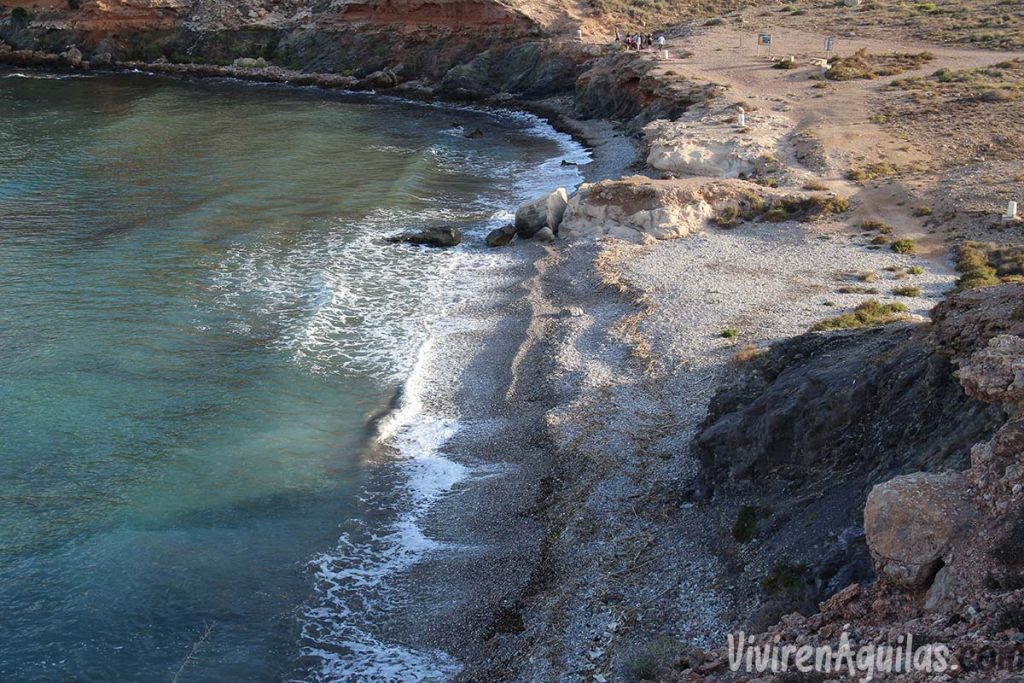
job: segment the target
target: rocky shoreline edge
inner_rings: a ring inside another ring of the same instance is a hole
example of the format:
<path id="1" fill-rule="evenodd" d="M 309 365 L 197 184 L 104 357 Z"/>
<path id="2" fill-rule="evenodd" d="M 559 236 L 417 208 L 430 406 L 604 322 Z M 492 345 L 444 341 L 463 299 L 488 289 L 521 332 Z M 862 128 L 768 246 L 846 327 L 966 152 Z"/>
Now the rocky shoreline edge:
<path id="1" fill-rule="evenodd" d="M 1012 647 L 1024 634 L 1020 613 L 1022 492 L 1020 397 L 1021 284 L 1006 284 L 950 295 L 955 275 L 941 256 L 915 255 L 872 210 L 881 190 L 836 179 L 827 148 L 804 143 L 764 96 L 761 111 L 745 105 L 743 128 L 733 117 L 740 102 L 711 84 L 672 90 L 664 78 L 643 127 L 647 164 L 636 169 L 658 177 L 621 177 L 624 166 L 580 191 L 560 227 L 575 239 L 525 250 L 520 290 L 502 294 L 503 322 L 459 376 L 453 396 L 480 414 L 488 429 L 451 444 L 497 469 L 436 506 L 430 531 L 467 548 L 419 568 L 422 591 L 416 623 L 396 624 L 393 632 L 407 641 L 460 653 L 466 666 L 459 680 L 671 681 L 752 680 L 728 668 L 724 635 L 739 628 L 798 645 L 832 642 L 849 626 L 856 645 L 894 637 L 901 629 L 964 648 Z M 659 121 L 665 103 L 684 94 L 690 106 Z M 920 528 L 900 510 L 949 523 Z M 993 680 L 991 670 L 965 669 L 975 681 Z M 866 195 L 844 208 L 847 191 Z M 632 73 L 619 74 L 607 83 L 632 82 Z M 902 680 L 935 680 L 929 672 Z"/>

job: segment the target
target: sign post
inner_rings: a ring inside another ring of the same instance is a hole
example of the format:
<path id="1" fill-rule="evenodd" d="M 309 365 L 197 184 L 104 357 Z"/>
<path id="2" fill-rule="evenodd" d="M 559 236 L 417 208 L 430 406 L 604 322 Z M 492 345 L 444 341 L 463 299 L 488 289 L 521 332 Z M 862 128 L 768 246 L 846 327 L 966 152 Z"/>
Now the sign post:
<path id="1" fill-rule="evenodd" d="M 757 54 L 760 55 L 761 46 L 767 46 L 767 51 L 768 56 L 770 59 L 772 52 L 772 38 L 771 34 L 767 33 L 760 33 L 758 37 L 758 43 Z"/>
<path id="2" fill-rule="evenodd" d="M 827 58 L 834 50 L 834 37 L 830 36 L 825 38 L 824 43 L 824 48 Z"/>

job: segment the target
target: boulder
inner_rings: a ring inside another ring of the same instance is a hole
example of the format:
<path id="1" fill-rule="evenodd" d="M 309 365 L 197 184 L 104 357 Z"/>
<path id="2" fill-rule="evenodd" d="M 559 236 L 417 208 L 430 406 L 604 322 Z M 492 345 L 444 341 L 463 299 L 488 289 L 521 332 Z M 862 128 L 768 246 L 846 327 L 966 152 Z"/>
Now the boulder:
<path id="1" fill-rule="evenodd" d="M 386 68 L 371 73 L 365 77 L 364 82 L 369 86 L 375 88 L 392 88 L 396 86 L 400 83 L 400 78 L 394 69 Z"/>
<path id="2" fill-rule="evenodd" d="M 991 403 L 1004 403 L 1013 406 L 1021 406 L 1024 402 L 1024 338 L 1014 335 L 1002 334 L 991 338 L 985 348 L 975 353 L 955 374 L 967 394 L 979 400 Z"/>
<path id="3" fill-rule="evenodd" d="M 747 184 L 737 181 L 657 180 L 641 176 L 634 176 L 582 185 L 569 201 L 558 230 L 562 237 L 613 237 L 632 243 L 648 243 L 657 240 L 678 238 L 700 231 L 715 214 L 719 207 L 729 204 L 734 205 L 750 192 Z"/>
<path id="4" fill-rule="evenodd" d="M 559 227 L 562 221 L 568 205 L 568 196 L 565 188 L 559 188 L 547 196 L 547 226 L 553 233 L 557 233 Z"/>
<path id="5" fill-rule="evenodd" d="M 489 232 L 485 239 L 485 243 L 490 247 L 496 247 L 505 246 L 511 243 L 514 233 L 509 233 L 500 228 Z"/>
<path id="6" fill-rule="evenodd" d="M 113 57 L 110 52 L 101 52 L 93 56 L 91 63 L 93 66 L 100 67 L 108 67 L 112 65 L 114 61 Z"/>
<path id="7" fill-rule="evenodd" d="M 484 135 L 483 131 L 478 128 L 464 134 L 464 137 L 468 139 L 478 139 L 483 137 Z"/>
<path id="8" fill-rule="evenodd" d="M 956 607 L 958 587 L 953 566 L 944 566 L 938 572 L 927 594 L 924 609 L 929 612 L 947 612 Z"/>
<path id="9" fill-rule="evenodd" d="M 568 203 L 568 197 L 564 188 L 559 188 L 553 192 L 530 201 L 520 206 L 515 215 L 515 225 L 517 233 L 520 237 L 528 239 L 533 237 L 539 230 L 546 227 L 551 229 L 552 233 L 556 231 L 562 220 Z"/>
<path id="10" fill-rule="evenodd" d="M 406 243 L 441 248 L 446 248 L 458 245 L 462 238 L 461 232 L 456 228 L 448 227 L 437 227 L 407 232 L 385 238 L 388 243 Z"/>
<path id="11" fill-rule="evenodd" d="M 694 109 L 694 113 L 685 115 L 674 121 L 657 120 L 647 125 L 644 132 L 648 147 L 647 163 L 656 170 L 675 176 L 696 176 L 714 178 L 730 178 L 745 177 L 758 172 L 768 172 L 781 139 L 791 127 L 782 116 L 768 112 L 759 112 L 748 117 L 757 119 L 754 132 L 746 132 L 734 123 L 732 109 L 707 111 Z"/>
<path id="12" fill-rule="evenodd" d="M 864 512 L 865 533 L 876 571 L 900 586 L 915 589 L 927 587 L 970 521 L 972 514 L 965 477 L 959 473 L 934 474 L 920 472 L 895 478 L 874 486 L 868 496 Z"/>
<path id="13" fill-rule="evenodd" d="M 545 226 L 539 230 L 534 234 L 534 239 L 543 242 L 550 242 L 554 241 L 555 237 L 553 232 L 550 227 Z"/>
<path id="14" fill-rule="evenodd" d="M 73 67 L 77 68 L 82 66 L 83 58 L 83 54 L 76 46 L 72 45 L 65 52 L 61 54 L 61 58 L 68 64 Z"/>

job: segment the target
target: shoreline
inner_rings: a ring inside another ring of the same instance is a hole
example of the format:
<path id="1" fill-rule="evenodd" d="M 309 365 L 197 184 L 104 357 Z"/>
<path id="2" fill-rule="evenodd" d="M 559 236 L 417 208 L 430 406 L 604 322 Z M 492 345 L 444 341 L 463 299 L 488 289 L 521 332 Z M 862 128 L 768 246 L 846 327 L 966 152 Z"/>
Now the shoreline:
<path id="1" fill-rule="evenodd" d="M 579 169 L 586 183 L 610 181 L 570 199 L 572 213 L 553 245 L 516 241 L 499 282 L 483 283 L 440 315 L 439 360 L 425 371 L 436 389 L 420 398 L 442 433 L 446 418 L 458 417 L 430 453 L 460 471 L 420 515 L 416 531 L 433 548 L 405 572 L 406 603 L 375 626 L 388 642 L 429 653 L 457 653 L 463 668 L 454 681 L 647 681 L 658 666 L 670 681 L 720 680 L 723 646 L 728 631 L 764 632 L 779 622 L 784 629 L 830 612 L 826 600 L 861 590 L 893 598 L 879 568 L 865 519 L 867 493 L 908 473 L 963 470 L 975 409 L 929 337 L 942 321 L 928 322 L 937 301 L 954 301 L 950 248 L 973 241 L 1019 239 L 1019 224 L 996 217 L 1024 181 L 1011 138 L 990 141 L 989 130 L 1020 131 L 1013 107 L 1021 75 L 996 83 L 979 78 L 1019 52 L 949 45 L 939 36 L 920 54 L 891 72 L 878 68 L 888 51 L 924 49 L 925 43 L 893 34 L 866 38 L 848 30 L 851 8 L 780 14 L 773 30 L 783 61 L 751 54 L 754 23 L 771 13 L 755 6 L 670 34 L 665 54 L 624 57 L 589 43 L 594 61 L 559 66 L 576 80 L 547 99 L 521 99 L 498 89 L 531 93 L 505 74 L 507 54 L 478 53 L 450 81 L 400 80 L 390 66 L 363 78 L 282 68 L 124 62 L 102 73 L 143 72 L 177 79 L 224 79 L 466 109 L 528 113 L 587 148 L 592 161 Z M 864 57 L 849 79 L 827 71 L 853 58 L 820 64 L 820 32 L 842 35 L 842 52 Z M 917 435 L 940 405 L 951 432 Z M 899 314 L 860 328 L 857 314 L 890 307 Z M 943 574 L 968 577 L 972 568 L 955 560 Z M 962 88 L 993 88 L 990 99 L 965 97 Z M 61 70 L 61 56 L 42 56 L 43 70 Z M 883 624 L 904 618 L 873 605 Z M 997 260 L 974 254 L 995 279 Z M 403 395 L 377 426 L 403 410 Z M 552 41 L 555 52 L 573 53 L 568 41 Z M 585 111 L 606 117 L 580 121 L 572 113 Z M 854 618 L 832 613 L 832 627 Z"/>
<path id="2" fill-rule="evenodd" d="M 546 100 L 531 100 L 515 98 L 494 98 L 470 100 L 444 96 L 435 88 L 402 84 L 379 92 L 365 79 L 320 72 L 305 72 L 278 67 L 246 68 L 225 65 L 127 62 L 82 70 L 61 63 L 59 55 L 44 52 L 31 61 L 21 62 L 6 58 L 0 52 L 0 70 L 22 68 L 50 74 L 87 77 L 94 74 L 155 76 L 169 78 L 207 80 L 225 79 L 248 83 L 303 88 L 315 87 L 326 92 L 335 92 L 354 97 L 391 98 L 412 104 L 441 105 L 480 111 L 513 112 L 534 116 L 550 126 L 554 131 L 566 134 L 589 151 L 604 150 L 600 163 L 595 157 L 590 175 L 581 167 L 586 182 L 615 178 L 623 174 L 628 166 L 638 160 L 636 146 L 622 132 L 619 124 L 607 118 L 575 119 L 566 102 L 553 97 Z"/>

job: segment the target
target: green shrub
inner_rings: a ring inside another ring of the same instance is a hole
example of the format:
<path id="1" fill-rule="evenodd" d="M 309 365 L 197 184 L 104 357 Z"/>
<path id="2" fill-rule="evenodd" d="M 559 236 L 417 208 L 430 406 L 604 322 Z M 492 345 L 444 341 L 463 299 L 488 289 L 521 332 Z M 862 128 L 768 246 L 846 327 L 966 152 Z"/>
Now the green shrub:
<path id="1" fill-rule="evenodd" d="M 912 275 L 920 275 L 924 273 L 924 269 L 919 266 L 911 266 L 907 272 Z"/>
<path id="2" fill-rule="evenodd" d="M 732 228 L 736 226 L 741 217 L 741 213 L 738 207 L 732 206 L 726 206 L 710 219 L 711 223 L 719 227 L 726 228 Z"/>
<path id="3" fill-rule="evenodd" d="M 965 272 L 959 277 L 956 283 L 956 290 L 961 291 L 974 288 L 999 284 L 1000 280 L 995 269 L 988 266 L 972 269 Z"/>
<path id="4" fill-rule="evenodd" d="M 870 300 L 857 306 L 852 312 L 820 321 L 811 327 L 811 331 L 820 331 L 861 328 L 885 324 L 904 319 L 908 308 L 902 303 L 891 303 L 883 304 L 876 300 Z"/>
<path id="5" fill-rule="evenodd" d="M 780 560 L 775 563 L 772 570 L 762 581 L 761 586 L 768 593 L 773 595 L 784 594 L 792 594 L 802 586 L 809 567 L 805 565 L 792 563 Z"/>
<path id="6" fill-rule="evenodd" d="M 739 543 L 747 543 L 753 539 L 756 530 L 759 513 L 758 509 L 753 506 L 745 505 L 740 507 L 732 531 L 733 538 Z"/>
<path id="7" fill-rule="evenodd" d="M 920 297 L 922 292 L 920 288 L 907 285 L 909 286 L 902 286 L 892 289 L 893 295 L 908 297 Z"/>
<path id="8" fill-rule="evenodd" d="M 739 332 L 734 328 L 727 328 L 718 335 L 723 338 L 734 338 L 738 336 Z"/>
<path id="9" fill-rule="evenodd" d="M 883 234 L 888 235 L 895 232 L 895 228 L 892 226 L 880 220 L 874 219 L 865 219 L 862 223 L 862 229 L 866 231 L 878 231 Z"/>
<path id="10" fill-rule="evenodd" d="M 911 239 L 903 238 L 893 242 L 891 246 L 891 250 L 896 253 L 908 255 L 912 255 L 916 253 L 916 245 Z"/>
<path id="11" fill-rule="evenodd" d="M 23 23 L 28 21 L 29 17 L 28 11 L 23 7 L 19 6 L 14 8 L 11 12 L 11 18 L 16 22 Z"/>

